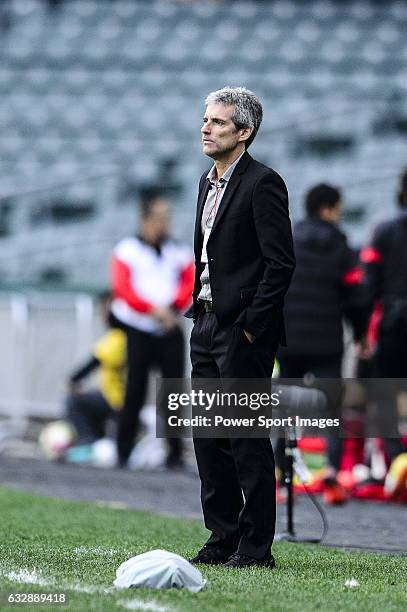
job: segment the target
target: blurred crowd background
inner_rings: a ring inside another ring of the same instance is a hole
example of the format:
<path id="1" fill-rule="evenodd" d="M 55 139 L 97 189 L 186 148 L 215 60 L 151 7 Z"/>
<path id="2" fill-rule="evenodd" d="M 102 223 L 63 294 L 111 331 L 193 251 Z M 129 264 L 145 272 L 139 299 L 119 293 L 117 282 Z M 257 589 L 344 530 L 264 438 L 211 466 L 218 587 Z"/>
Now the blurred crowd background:
<path id="1" fill-rule="evenodd" d="M 236 0 L 213 1 L 139 0 L 2 0 L 0 6 L 0 329 L 2 340 L 0 359 L 0 412 L 18 423 L 27 417 L 54 418 L 63 415 L 63 394 L 68 373 L 87 353 L 101 331 L 94 296 L 109 285 L 109 264 L 114 244 L 137 228 L 137 203 L 148 193 L 159 189 L 172 203 L 172 235 L 191 245 L 198 179 L 210 163 L 202 156 L 199 132 L 207 93 L 227 85 L 242 85 L 256 92 L 264 104 L 264 121 L 250 153 L 279 172 L 288 184 L 293 222 L 302 218 L 305 192 L 320 181 L 340 187 L 344 206 L 342 226 L 355 250 L 367 244 L 372 227 L 395 212 L 398 181 L 407 160 L 407 4 L 402 0 Z"/>
<path id="2" fill-rule="evenodd" d="M 181 238 L 190 240 L 198 176 L 209 165 L 201 153 L 199 135 L 205 94 L 226 85 L 244 85 L 257 93 L 264 103 L 265 118 L 251 153 L 280 172 L 289 186 L 293 219 L 301 215 L 301 200 L 306 189 L 323 179 L 345 189 L 345 225 L 355 246 L 364 242 L 367 229 L 393 205 L 396 182 L 407 153 L 407 38 L 407 5 L 401 0 L 291 1 L 197 1 L 193 2 L 126 0 L 1 0 L 0 84 L 1 164 L 0 197 L 1 285 L 50 282 L 88 287 L 107 283 L 107 265 L 111 249 L 131 219 L 139 188 L 162 183 L 174 198 L 174 229 Z"/>

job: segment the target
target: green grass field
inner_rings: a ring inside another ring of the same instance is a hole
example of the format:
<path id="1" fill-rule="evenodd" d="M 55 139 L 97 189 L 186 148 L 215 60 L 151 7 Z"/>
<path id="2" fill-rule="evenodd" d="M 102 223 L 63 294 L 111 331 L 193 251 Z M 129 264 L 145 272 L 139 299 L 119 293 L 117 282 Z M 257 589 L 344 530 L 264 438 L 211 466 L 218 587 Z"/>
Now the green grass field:
<path id="1" fill-rule="evenodd" d="M 123 561 L 134 555 L 156 548 L 163 548 L 187 557 L 194 553 L 205 540 L 207 533 L 199 522 L 170 518 L 124 509 L 114 509 L 93 504 L 72 502 L 40 497 L 0 488 L 0 546 L 1 550 L 0 573 L 0 610 L 109 610 L 191 611 L 279 611 L 305 612 L 316 610 L 387 612 L 407 610 L 407 557 L 349 552 L 308 545 L 277 543 L 274 548 L 278 569 L 227 570 L 222 567 L 201 569 L 209 584 L 198 595 L 182 590 L 113 589 L 112 584 L 116 569 Z M 34 604 L 12 605 L 7 603 L 8 593 L 67 593 L 69 602 L 64 606 Z M 344 585 L 347 579 L 355 579 L 360 585 L 351 589 Z"/>

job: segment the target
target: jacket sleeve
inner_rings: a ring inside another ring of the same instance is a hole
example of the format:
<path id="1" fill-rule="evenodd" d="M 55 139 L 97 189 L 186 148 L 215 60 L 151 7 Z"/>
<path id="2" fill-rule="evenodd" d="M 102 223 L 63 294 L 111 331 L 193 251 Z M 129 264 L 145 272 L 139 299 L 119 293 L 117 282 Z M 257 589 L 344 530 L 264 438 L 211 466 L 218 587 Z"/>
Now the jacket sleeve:
<path id="1" fill-rule="evenodd" d="M 73 372 L 71 374 L 69 377 L 69 383 L 75 383 L 79 382 L 86 377 L 97 368 L 101 365 L 99 359 L 92 355 L 86 362 Z"/>
<path id="2" fill-rule="evenodd" d="M 368 325 L 369 309 L 369 303 L 367 287 L 364 281 L 364 272 L 358 260 L 357 254 L 352 251 L 345 242 L 344 246 L 342 276 L 341 280 L 343 315 L 351 324 L 355 340 L 360 340 L 365 333 Z"/>
<path id="3" fill-rule="evenodd" d="M 383 289 L 383 258 L 385 247 L 386 234 L 385 227 L 380 226 L 374 231 L 372 239 L 368 245 L 362 249 L 360 257 L 364 269 L 370 305 L 372 309 L 375 302 L 382 297 Z"/>
<path id="4" fill-rule="evenodd" d="M 153 305 L 145 300 L 136 293 L 131 283 L 131 273 L 127 264 L 120 260 L 117 256 L 113 256 L 111 266 L 111 276 L 112 288 L 114 296 L 123 299 L 132 308 L 137 311 L 145 313 L 150 313 L 153 309 Z"/>
<path id="5" fill-rule="evenodd" d="M 192 261 L 185 266 L 183 268 L 180 273 L 179 281 L 174 300 L 173 307 L 177 310 L 182 310 L 190 306 L 192 298 L 192 294 L 194 286 L 195 272 L 195 267 Z"/>
<path id="6" fill-rule="evenodd" d="M 252 302 L 243 314 L 241 321 L 246 330 L 258 337 L 269 327 L 276 311 L 282 309 L 284 302 L 284 297 L 288 289 L 295 267 L 295 259 L 291 227 L 288 206 L 288 193 L 284 182 L 278 174 L 270 172 L 260 178 L 253 189 L 252 205 L 255 227 L 265 267 L 264 273 Z"/>
<path id="7" fill-rule="evenodd" d="M 194 243 L 194 257 L 195 263 L 193 271 L 193 275 L 191 279 L 192 289 L 191 287 L 192 299 L 192 303 L 186 311 L 183 316 L 188 319 L 196 320 L 197 313 L 195 311 L 195 302 L 199 293 L 198 288 L 198 281 L 200 274 L 199 268 L 200 264 L 200 253 L 196 252 Z M 203 188 L 204 184 L 207 174 L 207 172 L 202 174 L 199 183 L 197 198 L 197 205 L 195 221 L 195 233 L 197 230 L 197 224 L 199 223 L 198 216 L 198 208 L 200 195 Z M 189 305 L 187 304 L 185 307 Z"/>
<path id="8" fill-rule="evenodd" d="M 103 336 L 97 341 L 94 347 L 93 352 L 94 357 L 99 361 L 101 365 L 107 367 L 107 368 L 120 369 L 125 367 L 127 362 L 127 340 L 125 332 L 116 328 L 112 328 Z"/>

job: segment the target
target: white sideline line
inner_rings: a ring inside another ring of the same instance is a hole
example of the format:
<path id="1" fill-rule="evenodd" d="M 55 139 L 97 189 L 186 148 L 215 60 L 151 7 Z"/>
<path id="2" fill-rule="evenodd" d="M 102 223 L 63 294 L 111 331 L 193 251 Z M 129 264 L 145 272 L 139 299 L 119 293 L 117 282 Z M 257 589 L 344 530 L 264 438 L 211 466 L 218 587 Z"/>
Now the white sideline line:
<path id="1" fill-rule="evenodd" d="M 42 586 L 54 587 L 56 586 L 55 582 L 44 578 L 35 570 L 20 569 L 7 572 L 2 572 L 2 575 L 9 580 L 21 584 L 34 584 Z M 109 593 L 108 589 L 93 586 L 62 582 L 58 584 L 58 588 L 62 590 L 73 590 L 73 591 L 89 593 L 104 592 Z"/>
<path id="2" fill-rule="evenodd" d="M 22 584 L 36 584 L 44 586 L 50 585 L 50 582 L 44 579 L 36 570 L 30 571 L 26 569 L 20 569 L 20 570 L 8 572 L 3 574 L 5 578 L 11 581 L 16 582 Z"/>
<path id="3" fill-rule="evenodd" d="M 42 577 L 36 570 L 31 571 L 26 569 L 20 569 L 20 570 L 8 572 L 4 574 L 4 577 L 13 582 L 17 582 L 20 584 L 38 584 L 41 586 L 47 586 L 54 587 L 55 583 Z M 66 582 L 59 585 L 59 588 L 69 591 L 78 591 L 82 593 L 95 593 L 104 591 L 100 588 L 91 586 L 78 584 L 71 584 Z"/>
<path id="4" fill-rule="evenodd" d="M 111 556 L 122 552 L 121 550 L 113 549 L 102 549 L 104 548 L 98 546 L 96 547 L 89 547 L 82 546 L 78 547 L 74 547 L 74 552 L 77 554 L 93 554 Z"/>
<path id="5" fill-rule="evenodd" d="M 21 569 L 6 572 L 0 570 L 3 577 L 13 582 L 21 584 L 33 584 L 55 588 L 55 582 L 44 578 L 40 573 L 35 570 Z M 129 610 L 139 610 L 147 612 L 168 612 L 169 608 L 161 606 L 153 602 L 145 602 L 137 599 L 127 600 L 122 599 L 115 603 Z M 114 587 L 107 588 L 70 583 L 59 583 L 57 588 L 61 591 L 65 590 L 70 591 L 81 592 L 90 594 L 95 593 L 103 593 L 107 595 L 117 591 Z"/>
<path id="6" fill-rule="evenodd" d="M 144 602 L 140 600 L 118 600 L 117 604 L 129 610 L 139 610 L 153 612 L 168 612 L 169 608 L 164 607 L 154 603 L 155 602 Z"/>

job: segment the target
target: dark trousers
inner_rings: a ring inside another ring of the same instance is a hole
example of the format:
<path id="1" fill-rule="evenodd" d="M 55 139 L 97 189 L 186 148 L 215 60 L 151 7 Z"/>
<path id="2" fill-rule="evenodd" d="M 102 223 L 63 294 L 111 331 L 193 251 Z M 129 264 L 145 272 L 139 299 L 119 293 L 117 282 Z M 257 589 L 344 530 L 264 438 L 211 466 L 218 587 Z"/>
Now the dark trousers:
<path id="1" fill-rule="evenodd" d="M 303 378 L 305 374 L 310 373 L 319 378 L 324 378 L 339 379 L 341 375 L 342 354 L 330 355 L 288 355 L 284 354 L 279 355 L 280 373 L 280 378 Z M 343 447 L 343 440 L 336 435 L 330 435 L 327 440 L 328 446 L 328 463 L 337 470 L 339 471 Z M 284 474 L 285 456 L 285 442 L 283 438 L 279 438 L 275 446 L 276 460 L 277 464 Z"/>
<path id="2" fill-rule="evenodd" d="M 124 407 L 120 414 L 118 433 L 118 451 L 120 464 L 125 466 L 133 448 L 134 441 L 139 425 L 139 414 L 145 400 L 149 371 L 154 367 L 158 368 L 163 378 L 182 378 L 184 374 L 185 358 L 185 349 L 183 333 L 178 327 L 162 336 L 146 333 L 127 326 L 123 328 L 126 333 L 127 342 L 128 371 Z M 182 439 L 167 439 L 169 446 L 168 460 L 176 460 L 181 458 L 182 452 Z"/>
<path id="3" fill-rule="evenodd" d="M 103 395 L 99 390 L 92 390 L 87 392 L 75 393 L 68 395 L 66 402 L 66 407 L 67 417 L 74 427 L 77 433 L 76 444 L 90 444 L 105 436 L 105 425 L 108 418 L 115 417 L 117 413 L 113 410 Z"/>
<path id="4" fill-rule="evenodd" d="M 201 499 L 205 525 L 211 533 L 207 544 L 260 559 L 270 553 L 275 531 L 275 467 L 272 447 L 269 439 L 239 439 L 230 437 L 220 439 L 194 438 L 194 445 L 201 484 Z M 202 312 L 199 316 L 191 333 L 192 378 L 271 378 L 277 344 L 276 340 L 267 331 L 250 345 L 240 325 L 219 327 L 215 314 Z"/>
<path id="5" fill-rule="evenodd" d="M 373 375 L 377 378 L 390 378 L 407 379 L 407 331 L 403 329 L 386 331 L 383 327 L 385 320 L 384 316 L 380 332 L 377 353 L 374 358 L 373 363 Z M 390 389 L 390 385 L 381 389 L 380 385 L 375 387 L 375 391 L 373 399 L 377 404 L 378 408 L 379 426 L 380 428 L 380 419 L 383 418 L 384 422 L 381 428 L 385 431 L 393 430 L 393 437 L 383 437 L 385 451 L 389 456 L 391 461 L 399 454 L 405 452 L 405 447 L 400 438 L 398 427 L 397 396 L 396 390 L 393 394 Z"/>

